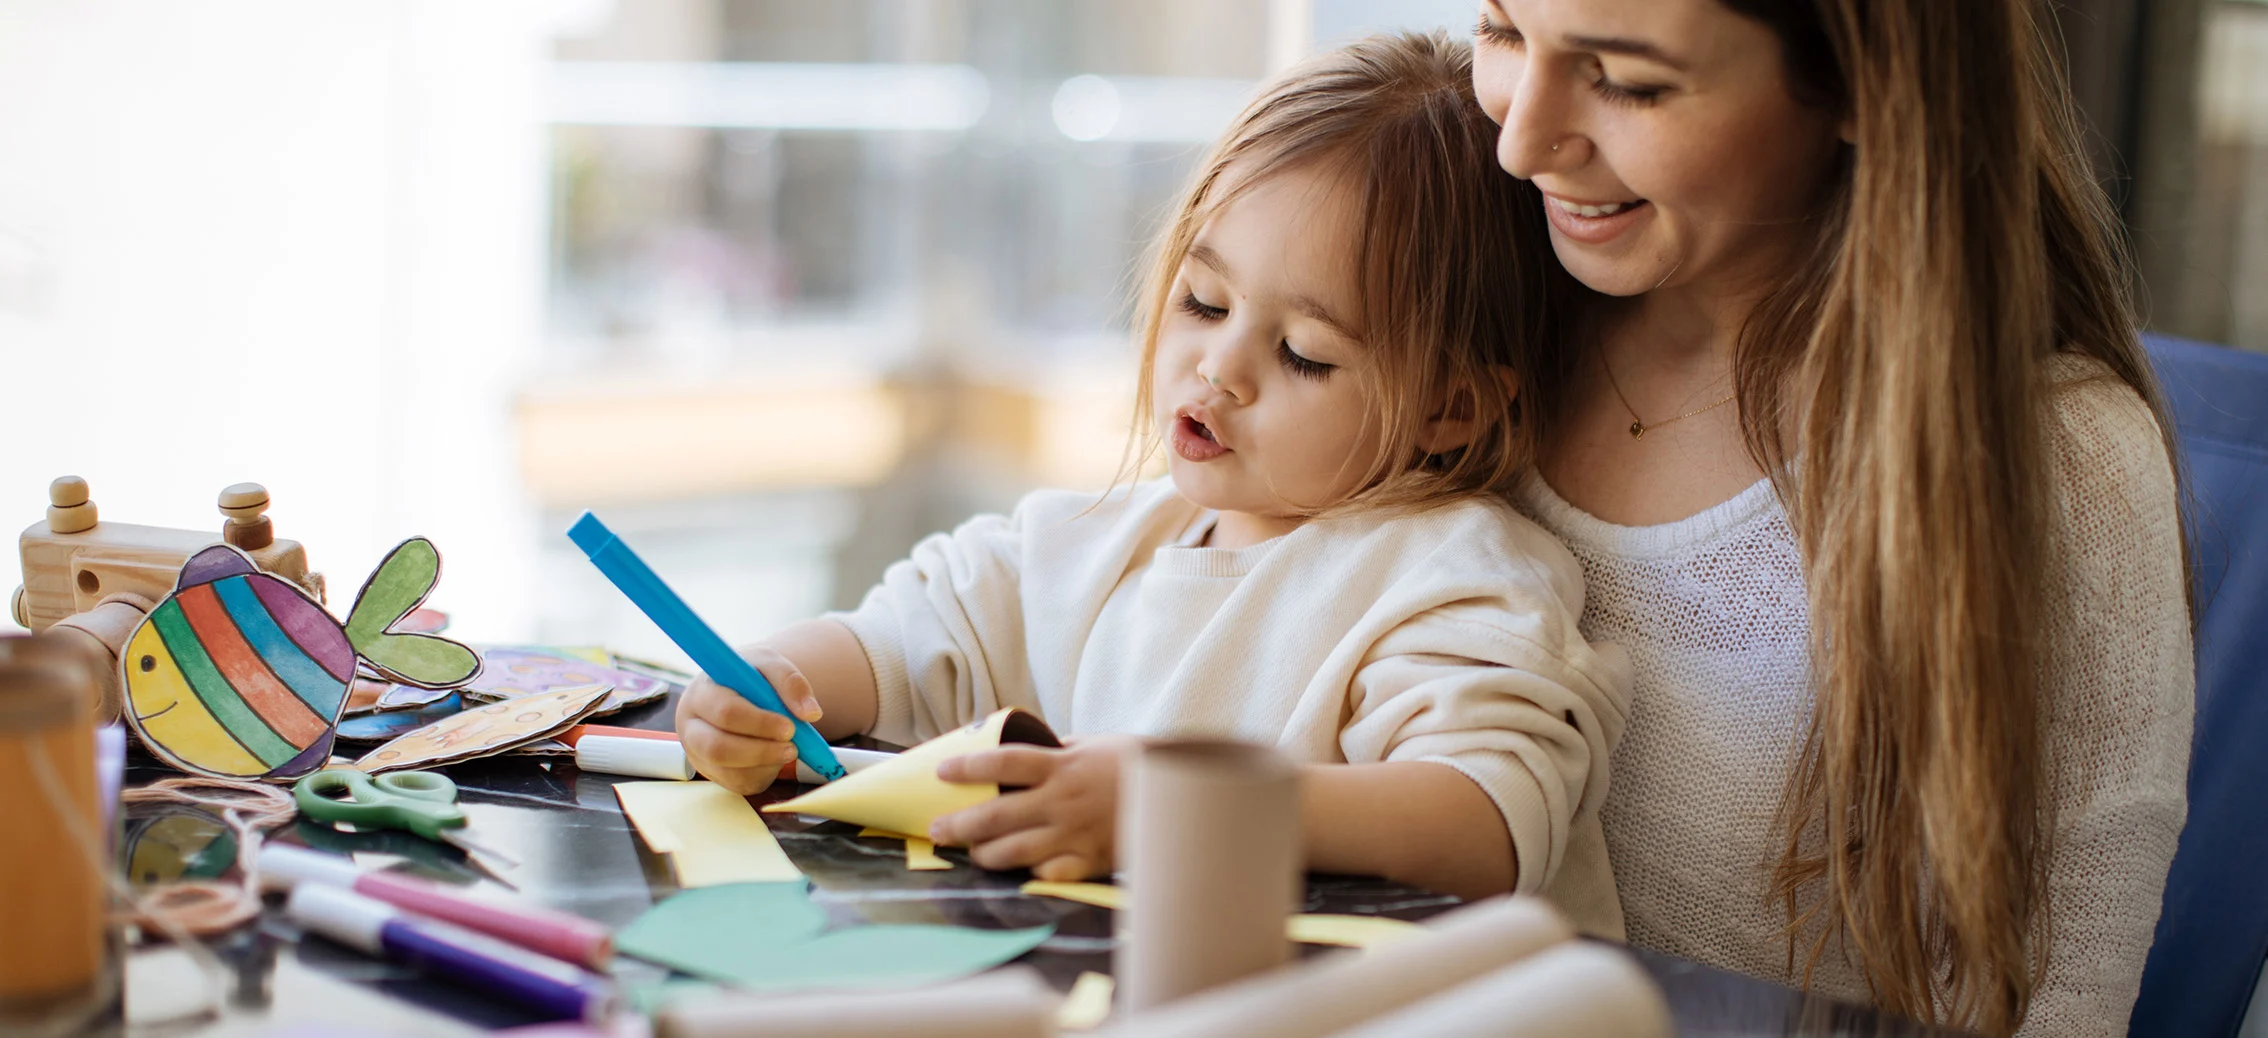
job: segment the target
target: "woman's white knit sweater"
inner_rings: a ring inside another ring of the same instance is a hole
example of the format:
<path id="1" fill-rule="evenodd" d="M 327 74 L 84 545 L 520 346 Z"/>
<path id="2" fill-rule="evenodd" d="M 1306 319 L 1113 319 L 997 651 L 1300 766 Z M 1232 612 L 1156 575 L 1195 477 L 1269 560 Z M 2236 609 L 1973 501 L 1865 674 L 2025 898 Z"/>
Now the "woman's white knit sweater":
<path id="1" fill-rule="evenodd" d="M 1504 503 L 1469 501 L 1404 515 L 1363 515 L 1310 521 L 1282 537 L 1238 550 L 1195 546 L 1210 518 L 1162 480 L 1108 495 L 1039 491 L 1006 516 L 984 516 L 920 542 L 851 613 L 838 614 L 867 652 L 878 685 L 878 738 L 910 744 L 1008 705 L 1034 710 L 1059 732 L 1225 737 L 1269 744 L 1304 763 L 1435 761 L 1456 769 L 1480 785 L 1501 812 L 1518 859 L 1518 889 L 1552 896 L 1589 931 L 1619 936 L 1622 926 L 1598 818 L 1611 753 L 1623 727 L 1629 664 L 1620 651 L 1590 645 L 1577 630 L 1583 595 L 1580 569 L 1559 543 Z"/>
<path id="2" fill-rule="evenodd" d="M 1522 508 L 1565 541 L 1583 565 L 1588 584 L 1583 633 L 1626 646 L 1636 667 L 1631 720 L 1615 758 L 1604 823 L 1631 942 L 1755 976 L 1796 984 L 1803 959 L 1791 960 L 1785 906 L 1769 894 L 1769 876 L 1782 846 L 1773 821 L 1814 706 L 1805 585 L 1793 532 L 1770 483 L 1758 483 L 1725 503 L 1678 522 L 1642 528 L 1609 525 L 1571 506 L 1533 477 L 1520 495 Z M 2055 496 L 2047 571 L 2038 577 L 2053 654 L 2041 661 L 2054 824 L 2047 905 L 2052 929 L 2046 974 L 2021 1033 L 2041 1037 L 2125 1035 L 2184 813 L 2195 677 L 2175 489 L 2159 430 L 2138 396 L 2093 361 L 2065 356 L 2051 362 L 2051 414 L 2045 440 Z M 1831 947 L 1813 980 L 1815 990 L 1856 1001 L 1868 1001 L 1868 987 L 1853 962 Z"/>

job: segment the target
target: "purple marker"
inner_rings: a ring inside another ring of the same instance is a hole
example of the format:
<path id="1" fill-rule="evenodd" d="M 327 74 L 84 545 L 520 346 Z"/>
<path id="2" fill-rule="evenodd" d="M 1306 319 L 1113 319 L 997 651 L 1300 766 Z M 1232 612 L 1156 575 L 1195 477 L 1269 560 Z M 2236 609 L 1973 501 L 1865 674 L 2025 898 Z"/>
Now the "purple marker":
<path id="1" fill-rule="evenodd" d="M 287 903 L 287 914 L 304 928 L 349 947 L 409 964 L 432 976 L 509 1000 L 553 1020 L 600 1021 L 614 1008 L 613 992 L 603 980 L 572 966 L 445 922 L 409 914 L 385 903 L 341 888 L 304 882 L 295 887 Z"/>

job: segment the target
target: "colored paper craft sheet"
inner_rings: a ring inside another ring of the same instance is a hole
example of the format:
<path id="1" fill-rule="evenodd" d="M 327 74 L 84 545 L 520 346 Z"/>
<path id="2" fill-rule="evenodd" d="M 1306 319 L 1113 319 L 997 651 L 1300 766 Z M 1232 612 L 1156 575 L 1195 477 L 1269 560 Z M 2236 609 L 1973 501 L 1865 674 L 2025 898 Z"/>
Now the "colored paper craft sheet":
<path id="1" fill-rule="evenodd" d="M 1372 947 L 1415 936 L 1424 931 L 1419 924 L 1393 918 L 1336 914 L 1297 914 L 1287 920 L 1287 937 L 1298 943 L 1355 947 Z M 1086 882 L 1055 882 L 1034 880 L 1022 885 L 1019 891 L 1027 895 L 1051 897 L 1121 911 L 1128 905 L 1127 889 L 1109 884 Z"/>
<path id="2" fill-rule="evenodd" d="M 539 647 L 493 647 L 483 650 L 481 672 L 465 687 L 465 695 L 478 699 L 497 701 L 536 695 L 558 688 L 602 683 L 614 689 L 593 716 L 603 716 L 668 695 L 671 683 L 648 675 L 623 670 L 592 659 L 587 650 L 557 650 Z"/>
<path id="3" fill-rule="evenodd" d="M 1064 1030 L 1088 1030 L 1099 1026 L 1109 1017 L 1116 982 L 1109 975 L 1090 971 L 1081 973 L 1059 1007 L 1056 1018 L 1057 1026 Z"/>
<path id="4" fill-rule="evenodd" d="M 1387 917 L 1328 914 L 1298 914 L 1288 920 L 1287 935 L 1297 943 L 1365 948 L 1388 944 L 1418 936 L 1423 933 L 1423 928 L 1415 923 Z"/>
<path id="5" fill-rule="evenodd" d="M 1025 895 L 1051 897 L 1092 905 L 1117 911 L 1123 909 L 1127 902 L 1125 889 L 1109 884 L 1085 882 L 1060 882 L 1035 880 L 1024 883 L 1019 889 Z"/>
<path id="6" fill-rule="evenodd" d="M 909 871 L 940 871 L 953 869 L 953 864 L 936 853 L 934 842 L 928 839 L 866 827 L 860 833 L 860 838 L 875 837 L 901 840 L 905 845 L 906 867 Z"/>
<path id="7" fill-rule="evenodd" d="M 764 883 L 800 880 L 803 874 L 788 858 L 758 813 L 741 797 L 710 781 L 678 782 L 620 782 L 613 787 L 624 812 L 655 853 L 669 856 L 679 887 L 688 889 L 736 883 Z"/>
<path id="8" fill-rule="evenodd" d="M 465 710 L 385 743 L 356 760 L 355 767 L 372 774 L 456 762 L 500 753 L 562 733 L 595 710 L 609 692 L 606 685 L 591 685 Z"/>
<path id="9" fill-rule="evenodd" d="M 997 966 L 1030 951 L 1054 932 L 1053 925 L 1009 931 L 950 926 L 870 925 L 823 932 L 824 912 L 809 904 L 804 882 L 787 883 L 739 883 L 681 892 L 662 901 L 617 935 L 617 951 L 685 973 L 755 991 L 836 990 L 906 987 L 958 979 Z"/>

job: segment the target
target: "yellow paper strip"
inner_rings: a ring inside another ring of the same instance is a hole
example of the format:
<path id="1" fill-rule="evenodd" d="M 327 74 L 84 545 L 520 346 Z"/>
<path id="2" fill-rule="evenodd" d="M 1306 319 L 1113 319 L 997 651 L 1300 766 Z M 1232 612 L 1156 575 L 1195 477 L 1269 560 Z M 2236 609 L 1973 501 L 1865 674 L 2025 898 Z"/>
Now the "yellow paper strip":
<path id="1" fill-rule="evenodd" d="M 1034 880 L 1021 885 L 1020 892 L 1027 895 L 1053 897 L 1115 910 L 1122 910 L 1126 903 L 1126 890 L 1115 885 L 1086 882 L 1058 882 Z"/>
<path id="2" fill-rule="evenodd" d="M 663 782 L 620 782 L 613 788 L 624 812 L 654 852 L 669 855 L 680 888 L 692 888 L 739 882 L 782 882 L 802 878 L 802 873 L 787 857 L 759 814 L 741 797 L 709 781 Z"/>
<path id="3" fill-rule="evenodd" d="M 1362 948 L 1377 946 L 1412 937 L 1422 932 L 1422 927 L 1415 923 L 1386 917 L 1328 914 L 1298 914 L 1287 921 L 1287 935 L 1297 943 L 1334 945 Z"/>
<path id="4" fill-rule="evenodd" d="M 1353 947 L 1372 947 L 1413 936 L 1423 929 L 1416 923 L 1385 917 L 1326 914 L 1299 914 L 1287 918 L 1287 936 L 1295 942 Z M 1053 897 L 1118 911 L 1127 907 L 1127 889 L 1109 884 L 1082 882 L 1052 882 L 1034 880 L 1021 885 L 1020 891 L 1027 895 Z"/>
<path id="5" fill-rule="evenodd" d="M 1087 1030 L 1095 1028 L 1105 1021 L 1111 1012 L 1115 985 L 1112 976 L 1089 971 L 1080 975 L 1058 1009 L 1056 1023 L 1061 1030 Z"/>
<path id="6" fill-rule="evenodd" d="M 936 854 L 934 843 L 927 839 L 870 827 L 861 829 L 859 837 L 874 837 L 900 840 L 905 843 L 906 867 L 909 871 L 936 871 L 953 869 L 953 863 Z"/>

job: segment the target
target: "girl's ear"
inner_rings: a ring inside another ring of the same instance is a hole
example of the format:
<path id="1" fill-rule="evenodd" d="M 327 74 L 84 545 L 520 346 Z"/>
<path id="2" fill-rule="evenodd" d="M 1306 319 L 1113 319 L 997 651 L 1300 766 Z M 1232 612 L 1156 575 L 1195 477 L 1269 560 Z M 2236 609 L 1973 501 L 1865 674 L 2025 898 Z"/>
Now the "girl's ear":
<path id="1" fill-rule="evenodd" d="M 1473 387 L 1461 386 L 1451 392 L 1444 403 L 1428 416 L 1417 438 L 1418 449 L 1429 455 L 1443 454 L 1468 445 L 1494 422 L 1506 420 L 1505 415 L 1481 415 Z M 1517 399 L 1520 386 L 1519 376 L 1511 367 L 1492 365 L 1487 370 L 1502 388 L 1506 404 Z"/>

